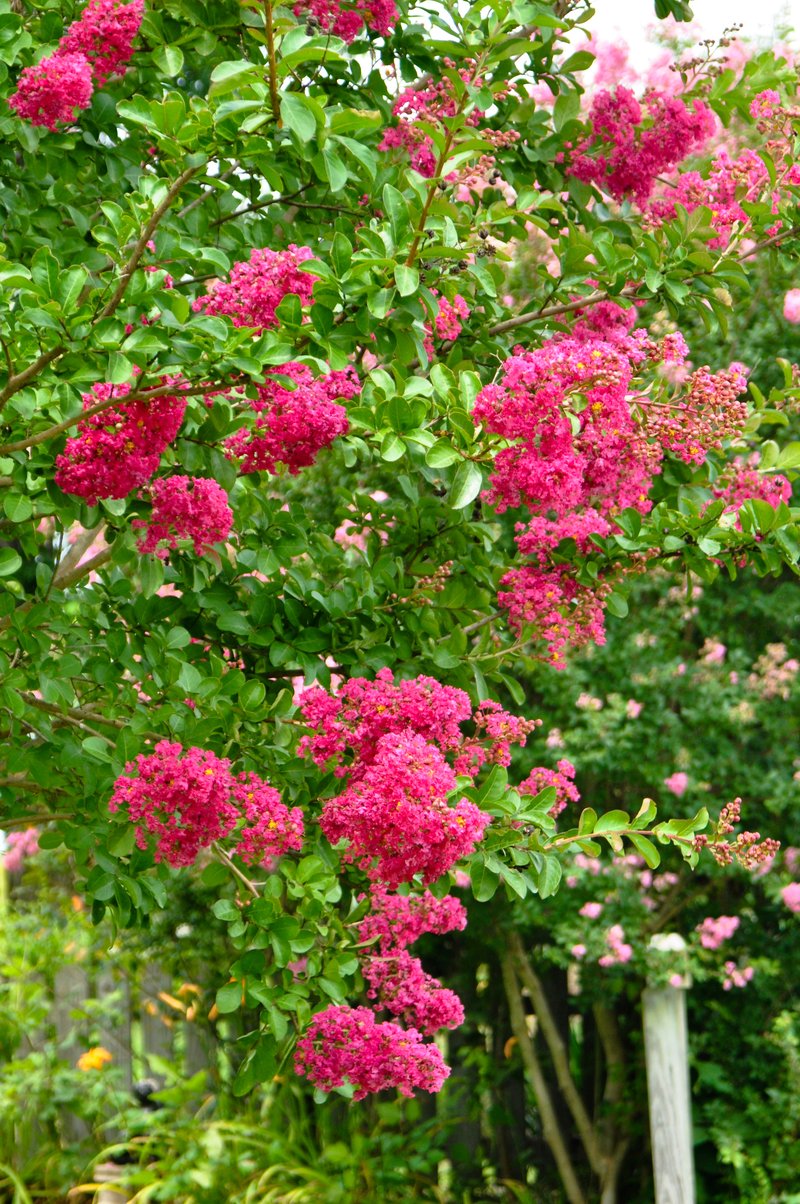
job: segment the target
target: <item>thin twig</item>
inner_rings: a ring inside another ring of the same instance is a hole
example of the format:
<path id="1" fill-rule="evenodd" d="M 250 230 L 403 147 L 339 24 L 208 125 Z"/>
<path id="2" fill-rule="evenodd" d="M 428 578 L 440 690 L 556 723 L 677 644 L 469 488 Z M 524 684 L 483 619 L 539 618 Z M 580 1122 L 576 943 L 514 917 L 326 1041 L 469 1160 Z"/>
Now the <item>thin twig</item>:
<path id="1" fill-rule="evenodd" d="M 178 176 L 168 190 L 164 198 L 156 208 L 144 227 L 124 268 L 115 291 L 96 319 L 99 320 L 110 316 L 115 312 L 122 300 L 132 277 L 145 250 L 147 245 L 160 222 L 185 184 L 198 172 L 200 168 L 188 168 Z"/>
<path id="2" fill-rule="evenodd" d="M 280 98 L 278 90 L 277 73 L 277 62 L 271 0 L 265 0 L 264 6 L 265 14 L 265 22 L 268 56 L 268 79 L 272 112 L 278 128 L 282 127 L 280 104 Z"/>
<path id="3" fill-rule="evenodd" d="M 251 894 L 256 898 L 260 898 L 259 892 L 254 884 L 235 864 L 229 856 L 218 844 L 214 843 L 212 848 L 217 857 L 234 875 Z"/>

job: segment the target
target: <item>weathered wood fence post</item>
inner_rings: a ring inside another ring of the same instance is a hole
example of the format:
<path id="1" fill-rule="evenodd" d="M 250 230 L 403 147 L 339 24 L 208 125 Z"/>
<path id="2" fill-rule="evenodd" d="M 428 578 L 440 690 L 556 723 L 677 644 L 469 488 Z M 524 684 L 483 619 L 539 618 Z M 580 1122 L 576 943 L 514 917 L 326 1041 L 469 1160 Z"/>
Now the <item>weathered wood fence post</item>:
<path id="1" fill-rule="evenodd" d="M 694 1204 L 695 1196 L 688 1055 L 687 1015 L 685 990 L 689 983 L 687 978 L 682 978 L 681 983 L 645 989 L 642 1002 L 652 1152 L 655 1183 L 655 1204 Z M 685 950 L 684 939 L 676 934 L 660 934 L 652 937 L 651 946 L 665 956 Z"/>

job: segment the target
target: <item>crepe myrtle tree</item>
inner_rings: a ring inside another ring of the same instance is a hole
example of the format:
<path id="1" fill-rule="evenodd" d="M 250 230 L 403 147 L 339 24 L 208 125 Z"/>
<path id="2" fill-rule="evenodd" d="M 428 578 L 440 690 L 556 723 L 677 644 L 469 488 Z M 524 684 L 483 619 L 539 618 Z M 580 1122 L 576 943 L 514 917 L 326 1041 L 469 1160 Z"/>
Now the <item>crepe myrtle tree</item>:
<path id="1" fill-rule="evenodd" d="M 218 1012 L 256 1009 L 261 1024 L 245 1038 L 235 1089 L 242 1093 L 291 1064 L 321 1091 L 437 1090 L 449 1072 L 431 1035 L 462 1020 L 462 1003 L 408 951 L 420 934 L 463 928 L 466 910 L 450 890 L 468 874 L 475 898 L 554 893 L 566 860 L 631 847 L 655 865 L 660 842 L 685 855 L 758 862 L 771 842 L 706 814 L 658 823 L 649 801 L 637 817 L 586 807 L 576 828 L 556 824 L 569 784 L 553 770 L 514 776 L 512 750 L 537 738 L 515 670 L 532 654 L 559 670 L 573 646 L 603 641 L 605 618 L 624 623 L 630 581 L 660 564 L 682 565 L 707 582 L 748 566 L 761 575 L 796 567 L 800 545 L 790 493 L 800 445 L 761 438 L 785 426 L 799 390 L 789 364 L 784 388 L 764 398 L 742 364 L 694 364 L 681 318 L 719 330 L 749 291 L 749 269 L 766 256 L 790 262 L 797 251 L 794 70 L 772 52 L 734 69 L 721 45 L 648 95 L 599 89 L 585 106 L 592 10 L 581 2 L 395 6 L 394 0 L 299 0 L 292 9 L 260 0 L 88 0 L 0 0 L 2 207 L 0 404 L 3 544 L 0 550 L 0 803 L 6 832 L 38 826 L 44 847 L 66 846 L 96 916 L 138 926 L 166 901 L 176 874 L 203 875 L 239 955 L 219 977 Z M 741 162 L 719 152 L 730 129 L 749 150 Z M 687 6 L 659 0 L 656 15 L 688 18 Z M 516 289 L 513 268 L 521 255 L 535 262 Z"/>

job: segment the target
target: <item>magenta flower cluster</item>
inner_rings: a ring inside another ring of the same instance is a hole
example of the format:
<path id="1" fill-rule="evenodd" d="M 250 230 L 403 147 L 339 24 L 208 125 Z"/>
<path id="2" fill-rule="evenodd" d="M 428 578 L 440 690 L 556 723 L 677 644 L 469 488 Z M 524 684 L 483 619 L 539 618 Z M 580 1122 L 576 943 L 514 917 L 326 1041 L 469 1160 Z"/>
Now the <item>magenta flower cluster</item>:
<path id="1" fill-rule="evenodd" d="M 153 553 L 163 559 L 169 558 L 169 551 L 177 548 L 179 540 L 191 540 L 196 555 L 202 555 L 211 549 L 215 543 L 224 542 L 230 534 L 233 516 L 225 490 L 215 481 L 210 479 L 175 475 L 154 481 L 149 490 L 152 508 L 149 520 L 133 520 L 132 526 L 145 529 L 138 546 L 141 553 Z"/>
<path id="2" fill-rule="evenodd" d="M 357 781 L 377 755 L 381 739 L 388 734 L 418 734 L 445 754 L 452 754 L 455 773 L 475 776 L 483 764 L 509 765 L 512 744 L 524 745 L 528 735 L 540 724 L 538 720 L 524 720 L 505 711 L 496 702 L 486 701 L 474 709 L 467 693 L 455 687 L 445 686 L 425 674 L 397 683 L 391 670 L 382 668 L 373 680 L 359 677 L 348 679 L 335 695 L 316 685 L 303 692 L 299 700 L 303 718 L 312 733 L 303 737 L 298 748 L 301 755 L 310 755 L 319 767 L 334 762 L 335 776 Z M 460 728 L 471 721 L 476 729 L 472 736 L 465 736 Z"/>
<path id="3" fill-rule="evenodd" d="M 572 802 L 576 803 L 580 801 L 581 795 L 574 783 L 576 770 L 573 764 L 564 758 L 558 761 L 556 770 L 542 767 L 534 768 L 526 779 L 519 786 L 520 795 L 534 795 L 551 786 L 556 789 L 556 800 L 548 812 L 554 819 Z"/>
<path id="4" fill-rule="evenodd" d="M 316 1087 L 328 1092 L 349 1082 L 355 1089 L 354 1099 L 358 1101 L 370 1094 L 393 1088 L 410 1097 L 417 1087 L 432 1093 L 438 1092 L 450 1073 L 436 1045 L 424 1041 L 422 1035 L 415 1029 L 404 1029 L 394 1022 L 379 1022 L 370 1008 L 333 1005 L 316 1015 L 297 1045 L 294 1066 L 297 1074 L 307 1076 Z"/>
<path id="5" fill-rule="evenodd" d="M 568 335 L 557 335 L 532 352 L 519 349 L 501 366 L 499 377 L 480 391 L 472 417 L 509 444 L 496 454 L 485 500 L 500 510 L 524 505 L 530 513 L 528 521 L 517 525 L 516 544 L 527 562 L 505 574 L 499 598 L 515 628 L 531 626 L 546 643 L 552 664 L 563 668 L 565 646 L 604 641 L 604 604 L 612 586 L 601 579 L 588 583 L 578 580 L 573 564 L 558 558 L 558 545 L 569 539 L 586 556 L 595 539 L 612 533 L 614 516 L 626 507 L 645 513 L 650 509 L 649 490 L 667 451 L 690 463 L 702 463 L 708 450 L 741 431 L 748 415 L 745 403 L 737 399 L 747 384 L 741 364 L 713 374 L 704 366 L 690 376 L 683 393 L 669 401 L 657 402 L 633 389 L 634 376 L 649 366 L 682 367 L 689 351 L 679 332 L 655 341 L 642 329 L 632 329 L 636 312 L 606 301 L 585 311 Z"/>
<path id="6" fill-rule="evenodd" d="M 226 449 L 230 457 L 241 461 L 240 470 L 243 474 L 261 471 L 276 473 L 280 464 L 285 464 L 292 475 L 314 463 L 319 452 L 349 430 L 347 412 L 338 399 L 350 400 L 360 393 L 361 383 L 354 368 L 317 375 L 305 364 L 289 362 L 266 373 L 266 383 L 256 387 L 257 397 L 249 402 L 255 417 L 254 425 L 238 431 L 227 440 Z"/>
<path id="7" fill-rule="evenodd" d="M 176 867 L 192 865 L 201 850 L 230 835 L 244 817 L 234 852 L 249 864 L 302 847 L 303 822 L 301 809 L 285 807 L 277 791 L 253 773 L 232 774 L 230 761 L 200 748 L 160 741 L 152 753 L 139 755 L 116 781 L 109 805 L 110 812 L 125 811 L 136 826 L 136 844 L 144 850 L 155 836 L 155 858 Z"/>
<path id="8" fill-rule="evenodd" d="M 365 29 L 384 37 L 389 35 L 395 26 L 398 15 L 394 0 L 353 0 L 345 4 L 340 0 L 298 0 L 293 9 L 295 16 L 310 18 L 322 31 L 329 32 L 350 45 Z"/>
<path id="9" fill-rule="evenodd" d="M 704 144 L 714 134 L 716 126 L 712 112 L 703 101 L 695 100 L 688 104 L 679 98 L 653 90 L 640 103 L 629 89 L 621 85 L 613 92 L 599 91 L 593 100 L 589 115 L 591 133 L 573 149 L 568 173 L 585 182 L 598 185 L 617 200 L 631 198 L 641 205 L 648 199 L 657 178 Z"/>
<path id="10" fill-rule="evenodd" d="M 326 800 L 320 819 L 321 828 L 333 845 L 343 840 L 349 843 L 342 859 L 358 863 L 372 879 L 394 888 L 420 875 L 425 884 L 436 880 L 462 858 L 473 852 L 491 818 L 463 797 L 452 807 L 447 798 L 458 787 L 455 773 L 437 747 L 415 732 L 390 733 L 379 738 L 374 758 L 341 794 Z"/>
<path id="11" fill-rule="evenodd" d="M 235 326 L 252 328 L 258 331 L 273 329 L 280 324 L 275 312 L 282 299 L 290 294 L 296 295 L 304 306 L 311 304 L 315 276 L 300 269 L 302 264 L 314 258 L 313 251 L 308 247 L 291 244 L 284 250 L 276 252 L 268 248 L 254 248 L 248 260 L 235 263 L 227 281 L 215 280 L 209 287 L 208 293 L 193 300 L 193 309 L 198 312 L 229 317 Z"/>
<path id="12" fill-rule="evenodd" d="M 76 111 L 89 107 L 95 86 L 103 87 L 111 75 L 123 75 L 133 53 L 133 44 L 141 24 L 144 10 L 143 0 L 128 0 L 127 4 L 114 0 L 89 0 L 79 19 L 69 26 L 54 54 L 27 68 L 21 74 L 16 91 L 9 99 L 9 105 L 22 118 L 53 132 L 59 123 L 73 122 Z"/>
<path id="13" fill-rule="evenodd" d="M 450 896 L 438 900 L 429 892 L 407 896 L 395 894 L 376 883 L 369 894 L 370 910 L 357 925 L 363 972 L 374 1011 L 386 1010 L 409 1026 L 405 1030 L 395 1023 L 378 1024 L 368 1008 L 346 1009 L 330 1008 L 316 1017 L 298 1044 L 295 1068 L 324 1090 L 350 1082 L 357 1088 L 356 1098 L 391 1087 L 409 1095 L 416 1086 L 436 1092 L 450 1072 L 434 1045 L 421 1043 L 421 1034 L 430 1035 L 442 1027 L 455 1027 L 463 1022 L 463 1007 L 457 996 L 424 971 L 419 960 L 406 951 L 423 933 L 444 933 L 465 928 L 467 914 L 461 902 Z M 348 1059 L 344 1061 L 339 1039 L 340 1023 L 355 1023 L 360 1038 Z"/>
<path id="14" fill-rule="evenodd" d="M 57 457 L 55 479 L 61 490 L 81 497 L 92 506 L 101 498 L 123 498 L 146 483 L 158 469 L 162 453 L 176 437 L 184 416 L 186 399 L 180 395 L 182 382 L 176 378 L 165 378 L 164 384 L 175 385 L 175 393 L 156 396 L 148 400 L 146 396 L 128 402 L 124 400 L 132 390 L 130 384 L 97 383 L 83 398 L 84 412 L 104 403 L 109 403 L 101 411 L 81 420 L 76 435 L 67 440 L 64 452 Z"/>

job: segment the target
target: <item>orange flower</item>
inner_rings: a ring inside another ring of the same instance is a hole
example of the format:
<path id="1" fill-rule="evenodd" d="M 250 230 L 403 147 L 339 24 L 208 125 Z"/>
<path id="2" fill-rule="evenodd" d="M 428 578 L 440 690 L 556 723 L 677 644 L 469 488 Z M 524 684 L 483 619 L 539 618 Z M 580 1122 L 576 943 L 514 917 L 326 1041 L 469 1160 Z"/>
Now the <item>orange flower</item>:
<path id="1" fill-rule="evenodd" d="M 90 1049 L 82 1054 L 78 1059 L 76 1064 L 78 1069 L 85 1071 L 102 1069 L 104 1065 L 112 1060 L 112 1055 L 109 1051 L 102 1047 L 98 1046 Z"/>

